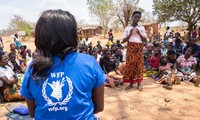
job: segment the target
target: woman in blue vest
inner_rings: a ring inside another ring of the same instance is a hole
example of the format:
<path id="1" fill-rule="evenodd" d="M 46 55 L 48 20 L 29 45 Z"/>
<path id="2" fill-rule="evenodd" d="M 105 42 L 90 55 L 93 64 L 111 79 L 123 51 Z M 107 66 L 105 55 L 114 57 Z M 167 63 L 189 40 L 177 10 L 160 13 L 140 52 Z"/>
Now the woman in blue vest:
<path id="1" fill-rule="evenodd" d="M 99 112 L 103 110 L 104 106 L 104 86 L 105 76 L 100 66 L 92 56 L 80 53 L 77 52 L 78 42 L 77 25 L 73 15 L 67 11 L 59 10 L 48 10 L 43 13 L 36 24 L 35 33 L 35 44 L 37 49 L 32 61 L 28 66 L 26 70 L 21 90 L 21 94 L 26 98 L 29 110 L 30 116 L 35 118 L 35 120 L 78 120 L 76 119 L 85 120 L 92 120 L 96 119 L 94 114 Z"/>

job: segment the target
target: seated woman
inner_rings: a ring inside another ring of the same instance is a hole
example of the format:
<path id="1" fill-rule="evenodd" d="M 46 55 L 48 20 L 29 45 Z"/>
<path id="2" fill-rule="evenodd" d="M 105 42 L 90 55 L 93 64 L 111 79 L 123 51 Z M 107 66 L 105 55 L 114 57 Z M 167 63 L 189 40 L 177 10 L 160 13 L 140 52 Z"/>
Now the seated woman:
<path id="1" fill-rule="evenodd" d="M 9 67 L 11 67 L 14 72 L 17 73 L 22 73 L 22 71 L 20 66 L 20 62 L 17 58 L 16 60 L 16 56 L 14 52 L 10 52 L 9 55 L 9 59 L 8 63 Z"/>
<path id="2" fill-rule="evenodd" d="M 197 63 L 196 59 L 192 56 L 192 49 L 190 48 L 188 48 L 185 53 L 185 54 L 178 57 L 177 62 L 177 67 L 178 71 L 177 76 L 178 76 L 180 80 L 188 81 L 192 81 L 196 87 L 199 86 L 200 82 L 200 81 L 197 77 L 196 72 L 195 74 L 195 70 Z"/>
<path id="3" fill-rule="evenodd" d="M 112 87 L 110 88 L 115 88 L 114 79 L 107 76 L 109 75 L 106 75 L 106 76 L 105 85 L 108 86 Z M 92 50 L 90 55 L 94 57 L 97 61 L 99 64 L 98 58 L 98 56 L 97 58 L 98 54 L 96 50 Z"/>
<path id="4" fill-rule="evenodd" d="M 156 74 L 156 78 L 157 80 L 161 79 L 164 75 L 167 75 L 171 73 L 171 68 L 172 64 L 170 63 L 169 62 L 166 56 L 162 57 L 160 60 L 160 64 L 158 73 Z"/>
<path id="5" fill-rule="evenodd" d="M 159 47 L 155 47 L 157 48 L 154 48 L 154 54 L 151 56 L 149 62 L 150 60 L 150 65 L 151 69 L 156 70 L 158 70 L 159 64 L 161 57 L 161 52 Z"/>
<path id="6" fill-rule="evenodd" d="M 24 99 L 18 92 L 14 87 L 14 84 L 16 84 L 18 80 L 16 75 L 15 74 L 9 66 L 7 66 L 8 61 L 8 57 L 6 56 L 4 52 L 0 52 L 0 85 L 1 93 L 3 97 L 4 101 L 13 101 L 24 100 Z"/>
<path id="7" fill-rule="evenodd" d="M 144 62 L 145 66 L 144 65 L 145 69 L 149 67 L 149 60 L 152 55 L 153 55 L 153 51 L 152 50 L 154 49 L 154 45 L 151 43 L 149 43 L 143 47 L 144 59 L 145 64 Z"/>
<path id="8" fill-rule="evenodd" d="M 103 70 L 105 73 L 110 78 L 117 79 L 120 81 L 117 83 L 121 83 L 119 82 L 121 81 L 123 77 L 122 75 L 117 68 L 119 66 L 116 66 L 116 60 L 118 60 L 114 57 L 111 57 L 111 53 L 110 50 L 105 50 L 104 53 L 104 58 L 103 56 L 100 60 L 100 65 Z M 116 86 L 112 86 L 110 87 L 114 87 Z"/>

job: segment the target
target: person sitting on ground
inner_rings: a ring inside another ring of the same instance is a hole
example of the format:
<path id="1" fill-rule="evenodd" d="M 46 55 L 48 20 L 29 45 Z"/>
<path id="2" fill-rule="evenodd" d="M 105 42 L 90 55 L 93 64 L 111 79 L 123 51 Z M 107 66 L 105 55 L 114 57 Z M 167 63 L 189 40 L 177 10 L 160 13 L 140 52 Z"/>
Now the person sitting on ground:
<path id="1" fill-rule="evenodd" d="M 156 47 L 155 49 L 154 47 L 154 54 L 151 56 L 149 62 L 150 60 L 150 68 L 153 70 L 158 70 L 159 64 L 161 57 L 161 53 L 160 48 Z"/>
<path id="2" fill-rule="evenodd" d="M 11 52 L 15 53 L 16 57 L 19 61 L 23 61 L 24 60 L 21 56 L 18 49 L 17 48 L 15 43 L 13 42 L 11 42 L 10 45 L 10 52 Z"/>
<path id="3" fill-rule="evenodd" d="M 93 51 L 94 53 L 94 51 L 97 52 L 97 61 L 99 62 L 101 57 L 101 50 L 100 50 L 95 46 L 91 52 L 90 54 L 92 54 Z M 95 54 L 96 54 L 96 53 L 95 53 Z"/>
<path id="4" fill-rule="evenodd" d="M 177 83 L 181 81 L 177 81 L 175 80 L 180 80 L 175 78 L 175 72 L 177 71 L 172 71 L 172 69 L 171 69 L 173 65 L 173 64 L 169 62 L 169 60 L 167 56 L 163 56 L 160 61 L 159 71 L 155 77 L 154 77 L 157 81 L 157 83 L 165 83 L 165 85 L 163 87 L 169 90 L 173 89 L 172 88 L 172 84 L 176 82 Z"/>
<path id="5" fill-rule="evenodd" d="M 88 54 L 88 52 L 86 47 L 83 47 L 79 49 L 79 53 Z"/>
<path id="6" fill-rule="evenodd" d="M 153 54 L 154 45 L 152 43 L 148 43 L 148 44 L 144 46 L 143 50 L 144 56 L 144 63 L 145 69 L 149 68 L 150 62 L 149 64 L 149 60 Z"/>
<path id="7" fill-rule="evenodd" d="M 16 55 L 16 57 L 19 53 L 18 49 L 17 48 L 15 43 L 13 42 L 11 42 L 10 45 L 10 52 L 14 52 Z"/>
<path id="8" fill-rule="evenodd" d="M 173 44 L 173 48 L 176 52 L 177 56 L 178 57 L 183 54 L 183 50 L 184 46 L 182 43 L 181 39 L 180 38 L 176 38 L 175 40 L 175 44 Z"/>
<path id="9" fill-rule="evenodd" d="M 174 42 L 175 40 L 176 39 L 181 39 L 181 34 L 178 32 L 175 33 Z"/>
<path id="10" fill-rule="evenodd" d="M 177 76 L 178 76 L 180 80 L 187 81 L 192 81 L 196 87 L 197 86 L 200 84 L 200 80 L 197 77 L 195 70 L 197 63 L 196 59 L 192 56 L 192 49 L 190 48 L 188 48 L 185 53 L 185 54 L 178 57 L 177 62 L 177 67 L 178 71 Z"/>
<path id="11" fill-rule="evenodd" d="M 20 66 L 20 62 L 17 58 L 16 60 L 16 56 L 14 52 L 10 52 L 9 55 L 9 59 L 8 64 L 12 69 L 15 73 L 23 73 L 23 72 Z"/>
<path id="12" fill-rule="evenodd" d="M 7 102 L 12 101 L 24 100 L 24 99 L 19 93 L 16 88 L 16 85 L 18 81 L 18 79 L 16 75 L 11 68 L 7 65 L 8 63 L 8 58 L 6 54 L 4 53 L 6 52 L 1 51 L 0 54 L 0 91 L 3 97 L 3 100 Z"/>
<path id="13" fill-rule="evenodd" d="M 99 49 L 98 50 L 102 51 L 102 49 L 103 49 L 101 45 L 101 41 L 97 41 L 97 45 L 95 46 Z"/>
<path id="14" fill-rule="evenodd" d="M 118 71 L 118 66 L 116 66 L 116 62 L 117 60 L 116 58 L 111 56 L 111 54 L 110 50 L 106 50 L 104 51 L 104 55 L 100 60 L 100 65 L 104 72 L 104 73 L 108 75 L 108 77 L 112 78 L 116 78 L 118 81 L 119 84 L 121 82 L 123 77 L 119 70 Z M 115 77 L 116 76 L 118 77 Z"/>
<path id="15" fill-rule="evenodd" d="M 168 60 L 166 56 L 164 56 L 160 59 L 160 63 L 158 72 L 155 76 L 155 79 L 158 80 L 162 78 L 164 74 L 165 75 L 169 75 L 171 72 L 171 68 L 172 64 L 168 62 Z"/>
<path id="16" fill-rule="evenodd" d="M 111 55 L 113 55 L 118 48 L 116 45 L 112 45 L 111 47 L 111 51 L 110 49 L 111 52 Z"/>
<path id="17" fill-rule="evenodd" d="M 172 68 L 171 66 L 172 72 L 174 72 L 176 71 L 176 60 L 177 56 L 176 58 L 176 52 L 173 50 L 169 50 L 167 53 L 167 57 L 169 61 L 169 63 L 173 64 Z"/>
<path id="18" fill-rule="evenodd" d="M 116 63 L 118 67 L 122 62 L 123 58 L 122 52 L 120 48 L 117 48 L 112 56 L 116 58 L 117 58 L 117 63 Z"/>
<path id="19" fill-rule="evenodd" d="M 118 41 L 117 39 L 116 44 L 119 49 L 122 45 L 119 39 Z"/>
<path id="20" fill-rule="evenodd" d="M 166 56 L 167 54 L 167 49 L 163 43 L 161 46 L 161 52 L 162 56 Z"/>
<path id="21" fill-rule="evenodd" d="M 27 49 L 26 52 L 27 52 L 27 56 L 29 60 L 32 58 L 32 54 L 31 49 Z"/>
<path id="22" fill-rule="evenodd" d="M 110 86 L 108 87 L 115 88 L 116 87 L 114 83 L 114 79 L 109 77 L 107 76 L 109 75 L 106 75 L 106 79 L 104 83 L 105 83 L 105 86 Z M 97 61 L 99 64 L 98 55 L 98 54 L 96 50 L 92 50 L 91 54 L 89 55 L 92 55 Z"/>
<path id="23" fill-rule="evenodd" d="M 196 70 L 199 66 L 200 60 L 200 47 L 197 43 L 197 39 L 195 38 L 190 38 L 189 40 L 189 44 L 188 42 L 189 46 L 188 44 L 184 49 L 184 52 L 183 53 L 185 53 L 185 51 L 189 48 L 193 49 L 192 50 L 192 56 L 195 57 L 195 58 L 197 62 Z"/>
<path id="24" fill-rule="evenodd" d="M 171 34 L 169 35 L 168 36 L 168 42 L 172 44 L 173 44 L 173 39 Z"/>

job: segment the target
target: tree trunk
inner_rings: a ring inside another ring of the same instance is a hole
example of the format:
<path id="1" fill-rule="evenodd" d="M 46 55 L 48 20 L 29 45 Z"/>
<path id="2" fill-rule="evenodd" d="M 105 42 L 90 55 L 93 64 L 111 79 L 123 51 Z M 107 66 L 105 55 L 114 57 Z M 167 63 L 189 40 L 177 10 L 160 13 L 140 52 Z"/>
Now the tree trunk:
<path id="1" fill-rule="evenodd" d="M 189 38 L 191 37 L 192 29 L 194 25 L 191 21 L 189 24 L 188 22 L 188 26 L 189 34 L 188 32 Z"/>
<path id="2" fill-rule="evenodd" d="M 119 15 L 117 15 L 117 16 L 119 20 L 123 26 L 124 29 L 126 27 L 125 24 Z"/>
<path id="3" fill-rule="evenodd" d="M 104 26 L 103 29 L 104 38 L 106 38 L 106 34 L 107 34 L 108 27 Z"/>

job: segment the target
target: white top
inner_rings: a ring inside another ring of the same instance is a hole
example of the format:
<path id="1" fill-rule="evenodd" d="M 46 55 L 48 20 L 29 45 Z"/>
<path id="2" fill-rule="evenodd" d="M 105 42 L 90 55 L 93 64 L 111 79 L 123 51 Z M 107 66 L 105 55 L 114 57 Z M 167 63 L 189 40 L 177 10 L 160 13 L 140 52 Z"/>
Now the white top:
<path id="1" fill-rule="evenodd" d="M 87 42 L 84 38 L 83 43 L 84 44 L 88 46 L 91 42 L 88 38 Z"/>
<path id="2" fill-rule="evenodd" d="M 169 36 L 171 32 L 171 30 L 170 29 L 166 31 L 166 36 Z"/>
<path id="3" fill-rule="evenodd" d="M 11 68 L 12 69 L 14 69 L 14 66 L 10 60 L 9 59 L 8 64 Z M 20 65 L 20 61 L 16 59 L 16 63 L 17 63 L 19 67 Z"/>
<path id="4" fill-rule="evenodd" d="M 99 54 L 97 54 L 97 61 L 99 62 L 101 57 L 103 57 Z"/>
<path id="5" fill-rule="evenodd" d="M 142 43 L 142 41 L 140 37 L 136 32 L 136 30 L 133 30 L 132 34 L 129 39 L 129 42 Z M 129 36 L 130 32 L 131 29 L 135 27 L 131 26 L 133 25 L 128 25 L 125 29 L 124 31 L 123 38 L 125 38 Z M 147 36 L 144 26 L 140 25 L 137 25 L 135 28 L 136 28 L 140 31 L 141 35 L 147 38 Z"/>
<path id="6" fill-rule="evenodd" d="M 15 75 L 15 74 L 12 69 L 8 66 L 6 65 L 5 67 L 7 68 L 0 67 L 0 77 L 2 77 L 6 76 L 8 79 L 9 80 L 13 81 L 12 80 L 14 79 L 13 75 Z M 4 86 L 3 85 L 3 83 L 0 79 L 0 87 Z"/>

